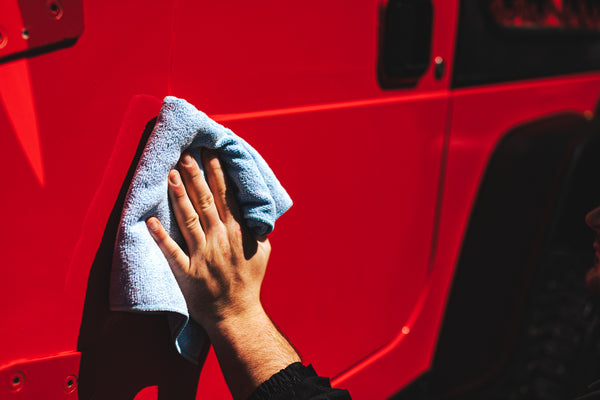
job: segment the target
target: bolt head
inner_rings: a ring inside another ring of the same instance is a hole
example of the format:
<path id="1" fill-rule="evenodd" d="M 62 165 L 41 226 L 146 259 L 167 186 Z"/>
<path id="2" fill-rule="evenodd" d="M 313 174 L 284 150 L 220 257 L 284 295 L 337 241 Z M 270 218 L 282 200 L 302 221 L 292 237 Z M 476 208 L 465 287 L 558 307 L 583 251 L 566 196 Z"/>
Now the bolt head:
<path id="1" fill-rule="evenodd" d="M 25 377 L 24 373 L 20 371 L 15 371 L 11 376 L 9 380 L 9 390 L 14 393 L 19 391 L 23 388 L 25 381 Z"/>

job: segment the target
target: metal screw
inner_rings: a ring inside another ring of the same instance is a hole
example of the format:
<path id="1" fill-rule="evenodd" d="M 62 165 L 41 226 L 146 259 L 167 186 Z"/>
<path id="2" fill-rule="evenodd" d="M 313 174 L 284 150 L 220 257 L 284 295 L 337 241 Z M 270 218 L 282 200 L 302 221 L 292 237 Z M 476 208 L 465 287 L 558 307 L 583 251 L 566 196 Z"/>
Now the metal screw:
<path id="1" fill-rule="evenodd" d="M 65 393 L 70 393 L 74 392 L 77 388 L 77 376 L 75 375 L 70 375 L 65 378 L 65 380 L 63 385 Z"/>
<path id="2" fill-rule="evenodd" d="M 29 39 L 30 35 L 29 31 L 25 28 L 22 31 L 22 38 L 26 40 Z"/>
<path id="3" fill-rule="evenodd" d="M 0 49 L 4 48 L 6 45 L 8 37 L 7 36 L 5 29 L 1 26 L 0 27 Z"/>
<path id="4" fill-rule="evenodd" d="M 434 58 L 434 76 L 436 80 L 440 80 L 444 75 L 445 73 L 445 62 L 442 57 L 438 56 Z"/>
<path id="5" fill-rule="evenodd" d="M 47 3 L 47 8 L 49 15 L 59 21 L 62 17 L 64 12 L 62 4 L 57 0 L 49 0 Z"/>
<path id="6" fill-rule="evenodd" d="M 25 380 L 25 376 L 23 372 L 18 371 L 14 373 L 13 373 L 10 379 L 9 383 L 9 387 L 12 392 L 16 392 L 21 390 L 23 388 Z"/>

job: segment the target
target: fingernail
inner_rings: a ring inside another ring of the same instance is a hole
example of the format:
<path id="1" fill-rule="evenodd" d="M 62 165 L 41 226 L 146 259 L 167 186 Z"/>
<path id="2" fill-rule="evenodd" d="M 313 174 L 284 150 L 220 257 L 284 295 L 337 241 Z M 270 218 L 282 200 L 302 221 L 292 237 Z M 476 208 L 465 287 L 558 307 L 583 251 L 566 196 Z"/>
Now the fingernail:
<path id="1" fill-rule="evenodd" d="M 174 186 L 178 186 L 181 182 L 179 174 L 176 170 L 172 170 L 169 175 L 169 179 L 170 183 Z"/>
<path id="2" fill-rule="evenodd" d="M 157 232 L 159 228 L 159 226 L 156 219 L 155 218 L 151 218 L 146 221 L 146 222 L 149 229 L 154 232 Z"/>
<path id="3" fill-rule="evenodd" d="M 181 164 L 187 167 L 191 167 L 193 164 L 193 159 L 191 155 L 187 154 L 183 157 L 183 158 L 181 162 L 183 163 Z"/>

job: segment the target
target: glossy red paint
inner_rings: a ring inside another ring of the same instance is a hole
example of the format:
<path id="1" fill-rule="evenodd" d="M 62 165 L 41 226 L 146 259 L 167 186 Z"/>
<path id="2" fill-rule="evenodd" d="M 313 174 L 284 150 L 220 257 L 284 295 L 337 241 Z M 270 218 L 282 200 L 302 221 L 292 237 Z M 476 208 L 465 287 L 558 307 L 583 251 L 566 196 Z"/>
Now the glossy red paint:
<path id="1" fill-rule="evenodd" d="M 143 389 L 135 396 L 134 400 L 154 400 L 158 399 L 158 387 L 156 386 L 152 386 Z"/>
<path id="2" fill-rule="evenodd" d="M 458 258 L 473 202 L 488 159 L 500 137 L 514 126 L 530 120 L 561 112 L 577 112 L 588 115 L 595 107 L 600 95 L 600 76 L 592 74 L 582 77 L 547 79 L 530 82 L 454 91 L 451 97 L 451 116 L 447 161 L 445 168 L 437 242 L 433 249 L 432 265 L 418 303 L 406 325 L 411 329 L 407 336 L 401 331 L 392 342 L 337 378 L 333 383 L 353 388 L 352 394 L 360 398 L 385 398 L 393 393 L 385 383 L 394 376 L 409 380 L 426 371 L 430 364 L 453 274 Z M 372 385 L 378 375 L 388 377 L 382 380 L 384 388 Z"/>
<path id="3" fill-rule="evenodd" d="M 82 0 L 0 0 L 0 9 L 2 13 L 0 17 L 0 59 L 13 58 L 24 52 L 45 51 L 49 47 L 59 47 L 67 44 L 64 42 L 76 40 L 81 34 L 83 30 L 83 19 Z"/>
<path id="4" fill-rule="evenodd" d="M 31 84 L 31 80 L 29 68 L 29 64 L 27 60 L 19 60 L 8 64 L 3 67 L 3 78 L 0 82 L 0 99 L 9 120 L 12 129 L 19 141 L 23 152 L 26 156 L 33 171 L 40 185 L 45 187 L 45 174 L 40 144 L 39 130 L 36 111 Z"/>
<path id="5" fill-rule="evenodd" d="M 5 329 L 0 330 L 0 369 L 20 360 L 32 360 L 76 350 L 89 271 L 112 208 L 146 123 L 159 111 L 161 98 L 168 94 L 183 97 L 244 137 L 264 155 L 296 203 L 278 223 L 272 237 L 273 253 L 263 292 L 264 304 L 275 321 L 318 372 L 335 377 L 335 384 L 349 388 L 355 399 L 386 399 L 429 367 L 450 283 L 475 193 L 490 154 L 501 135 L 517 123 L 563 110 L 592 111 L 600 93 L 600 76 L 594 74 L 455 91 L 449 89 L 457 14 L 457 2 L 435 1 L 432 56 L 446 60 L 446 75 L 436 81 L 431 67 L 415 88 L 381 91 L 376 80 L 378 2 L 309 1 L 302 4 L 192 1 L 148 2 L 132 1 L 85 2 L 84 7 L 85 29 L 75 46 L 33 58 L 0 65 L 0 126 L 4 154 L 0 162 L 7 187 L 0 203 L 4 212 L 2 301 L 0 307 Z M 212 352 L 201 374 L 197 398 L 226 399 L 230 397 Z M 154 388 L 138 396 L 155 396 Z"/>
<path id="6" fill-rule="evenodd" d="M 28 360 L 17 360 L 0 368 L 0 382 L 2 382 L 3 392 L 0 396 L 1 399 L 32 400 L 44 398 L 57 399 L 77 399 L 78 374 L 80 358 L 79 352 L 67 352 L 45 358 Z"/>

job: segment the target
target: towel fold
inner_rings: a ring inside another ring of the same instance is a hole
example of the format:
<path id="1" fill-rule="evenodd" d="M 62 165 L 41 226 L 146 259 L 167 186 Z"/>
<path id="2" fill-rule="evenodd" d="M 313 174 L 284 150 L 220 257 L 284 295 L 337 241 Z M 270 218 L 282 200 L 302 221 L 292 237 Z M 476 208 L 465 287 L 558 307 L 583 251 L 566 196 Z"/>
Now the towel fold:
<path id="1" fill-rule="evenodd" d="M 216 150 L 225 171 L 236 188 L 237 199 L 246 225 L 258 238 L 271 232 L 277 219 L 292 205 L 292 201 L 262 157 L 248 144 L 230 130 L 215 122 L 184 100 L 169 96 L 164 99 L 157 121 L 139 162 L 126 197 L 117 234 L 112 268 L 109 297 L 111 309 L 122 311 L 167 313 L 170 327 L 178 351 L 189 360 L 196 362 L 208 347 L 208 339 L 200 326 L 190 319 L 185 300 L 166 260 L 148 232 L 145 222 L 150 216 L 156 216 L 173 239 L 183 247 L 184 242 L 169 204 L 167 189 L 167 179 L 169 171 L 174 168 L 183 151 L 188 151 L 202 167 L 200 156 L 202 147 Z"/>

